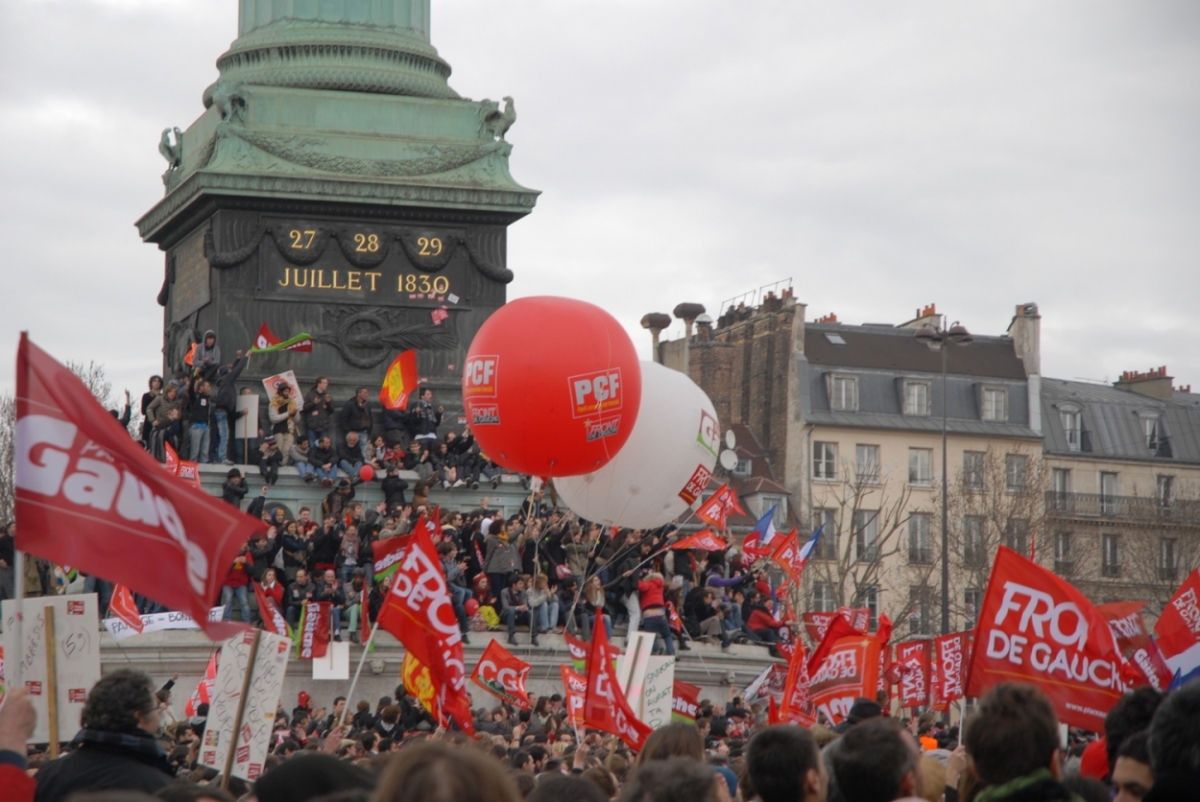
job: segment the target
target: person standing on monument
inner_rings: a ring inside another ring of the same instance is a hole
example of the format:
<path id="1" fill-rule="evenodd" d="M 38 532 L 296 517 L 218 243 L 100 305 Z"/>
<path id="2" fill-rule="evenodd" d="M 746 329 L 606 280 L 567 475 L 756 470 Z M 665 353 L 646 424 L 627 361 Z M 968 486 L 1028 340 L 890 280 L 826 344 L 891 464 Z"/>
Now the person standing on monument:
<path id="1" fill-rule="evenodd" d="M 190 445 L 189 459 L 198 463 L 207 463 L 209 459 L 209 428 L 212 408 L 210 395 L 212 386 L 205 378 L 197 378 L 193 384 L 190 399 L 189 414 L 190 420 L 188 441 Z"/>
<path id="2" fill-rule="evenodd" d="M 236 383 L 243 370 L 248 366 L 249 358 L 239 349 L 233 365 L 222 365 L 217 372 L 216 388 L 212 395 L 212 421 L 216 431 L 214 447 L 211 461 L 214 463 L 235 464 L 229 455 L 230 421 L 237 417 Z"/>
<path id="3" fill-rule="evenodd" d="M 410 414 L 410 428 L 414 441 L 420 442 L 424 451 L 434 452 L 438 443 L 437 429 L 442 421 L 445 407 L 439 406 L 435 409 L 432 404 L 433 392 L 430 387 L 421 388 L 419 398 L 414 404 Z"/>
<path id="4" fill-rule="evenodd" d="M 193 354 L 192 367 L 194 372 L 210 380 L 215 376 L 218 367 L 221 363 L 221 352 L 219 347 L 216 343 L 216 332 L 208 329 L 200 342 L 196 343 Z"/>
<path id="5" fill-rule="evenodd" d="M 372 412 L 367 401 L 369 390 L 365 387 L 358 387 L 355 396 L 346 402 L 338 413 L 337 423 L 344 441 L 352 431 L 356 433 L 358 445 L 362 455 L 362 463 L 368 462 L 369 456 L 370 436 L 373 425 Z"/>
<path id="6" fill-rule="evenodd" d="M 313 387 L 305 397 L 302 413 L 310 448 L 316 447 L 323 436 L 329 435 L 334 416 L 334 408 L 331 395 L 328 391 L 329 381 L 327 377 L 321 376 L 316 379 Z"/>
<path id="7" fill-rule="evenodd" d="M 272 425 L 272 431 L 279 451 L 283 456 L 283 464 L 291 464 L 290 451 L 295 441 L 296 421 L 301 410 L 298 401 L 292 397 L 291 386 L 286 382 L 280 381 L 275 384 L 276 395 L 271 399 L 268 412 L 269 419 Z"/>

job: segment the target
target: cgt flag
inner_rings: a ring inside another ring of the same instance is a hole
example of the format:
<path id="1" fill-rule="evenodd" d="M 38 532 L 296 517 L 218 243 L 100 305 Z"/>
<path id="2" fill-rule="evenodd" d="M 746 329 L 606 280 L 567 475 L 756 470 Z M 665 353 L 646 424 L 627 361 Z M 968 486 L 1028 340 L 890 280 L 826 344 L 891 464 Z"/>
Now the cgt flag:
<path id="1" fill-rule="evenodd" d="M 418 526 L 413 531 L 407 548 L 378 614 L 377 625 L 394 635 L 423 667 L 428 668 L 436 690 L 438 706 L 441 712 L 469 734 L 474 734 L 464 665 L 462 637 L 442 567 L 427 528 Z"/>
<path id="2" fill-rule="evenodd" d="M 109 612 L 137 633 L 141 634 L 144 628 L 144 624 L 131 593 L 126 586 L 118 584 L 114 587 L 109 606 Z"/>
<path id="3" fill-rule="evenodd" d="M 1122 680 L 1123 658 L 1106 620 L 1077 588 L 1069 583 L 1005 546 L 999 547 L 977 625 L 965 695 L 978 698 L 999 682 L 1026 682 L 1036 685 L 1051 699 L 1061 722 L 1095 732 L 1103 731 L 1105 715 L 1126 689 Z"/>
<path id="4" fill-rule="evenodd" d="M 403 410 L 407 408 L 410 394 L 417 388 L 419 380 L 417 364 L 417 355 L 414 348 L 401 353 L 393 360 L 386 373 L 379 395 L 379 399 L 385 408 L 391 410 Z"/>
<path id="5" fill-rule="evenodd" d="M 264 523 L 176 479 L 139 446 L 77 378 L 22 334 L 17 359 L 17 417 L 15 429 L 15 506 L 17 521 L 16 548 L 59 565 L 67 564 L 123 586 L 193 618 L 211 639 L 223 640 L 245 629 L 245 625 L 210 621 L 208 612 L 234 559 L 254 532 L 262 531 Z"/>
<path id="6" fill-rule="evenodd" d="M 530 706 L 525 684 L 532 666 L 513 655 L 498 640 L 492 639 L 483 653 L 471 676 L 472 681 L 480 687 L 505 702 L 522 710 L 527 710 Z"/>

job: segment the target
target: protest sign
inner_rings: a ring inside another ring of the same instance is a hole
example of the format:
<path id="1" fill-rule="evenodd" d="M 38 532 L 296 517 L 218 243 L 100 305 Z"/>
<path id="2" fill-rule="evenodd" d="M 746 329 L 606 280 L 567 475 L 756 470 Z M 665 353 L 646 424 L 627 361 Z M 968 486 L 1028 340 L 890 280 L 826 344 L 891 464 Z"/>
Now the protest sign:
<path id="1" fill-rule="evenodd" d="M 37 724 L 28 741 L 32 743 L 51 741 L 50 694 L 53 687 L 57 713 L 54 731 L 58 741 L 70 740 L 80 728 L 80 715 L 90 689 L 100 678 L 100 635 L 98 631 L 98 597 L 94 593 L 68 596 L 27 598 L 23 600 L 22 644 L 16 642 L 16 600 L 4 600 L 2 607 L 4 630 L 4 652 L 10 665 L 20 660 L 22 680 L 37 713 Z M 54 677 L 49 676 L 47 638 L 50 625 L 53 632 Z M 46 607 L 53 609 L 53 622 L 49 622 L 46 615 Z"/>
<path id="2" fill-rule="evenodd" d="M 234 439 L 249 440 L 256 439 L 258 435 L 259 423 L 259 411 L 260 397 L 256 394 L 238 395 L 236 399 L 236 411 L 237 415 L 234 425 Z"/>
<path id="3" fill-rule="evenodd" d="M 224 773 L 229 765 L 231 775 L 253 782 L 262 773 L 288 661 L 291 643 L 287 638 L 260 630 L 254 630 L 237 635 L 223 643 L 206 726 L 200 750 L 200 764 Z M 229 753 L 231 747 L 234 751 L 232 762 Z"/>
<path id="4" fill-rule="evenodd" d="M 325 655 L 313 657 L 312 662 L 312 679 L 317 680 L 346 680 L 350 678 L 350 642 L 329 641 Z"/>
<path id="5" fill-rule="evenodd" d="M 650 727 L 656 729 L 671 722 L 672 716 L 676 659 L 672 656 L 651 656 L 648 662 L 638 714 L 641 721 Z"/>
<path id="6" fill-rule="evenodd" d="M 120 641 L 136 635 L 165 630 L 199 630 L 199 626 L 191 617 L 184 613 L 176 612 L 165 612 L 163 613 L 145 614 L 141 615 L 142 627 L 142 633 L 137 632 L 124 621 L 117 618 L 104 619 L 102 623 L 115 640 Z M 224 607 L 214 607 L 209 611 L 208 621 L 221 621 L 224 611 Z"/>

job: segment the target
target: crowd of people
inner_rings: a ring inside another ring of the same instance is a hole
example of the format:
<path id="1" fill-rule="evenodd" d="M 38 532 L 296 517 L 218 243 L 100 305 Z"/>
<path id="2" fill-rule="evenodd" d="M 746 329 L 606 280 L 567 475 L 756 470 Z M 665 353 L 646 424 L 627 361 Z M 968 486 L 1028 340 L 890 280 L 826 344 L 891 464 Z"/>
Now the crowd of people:
<path id="1" fill-rule="evenodd" d="M 207 723 L 205 705 L 191 719 L 174 716 L 169 686 L 156 691 L 148 676 L 132 668 L 107 673 L 89 692 L 78 732 L 60 757 L 48 759 L 41 746 L 25 746 L 37 719 L 25 690 L 12 690 L 0 712 L 0 797 L 8 802 L 145 802 L 153 800 L 231 802 L 237 798 L 265 802 L 605 802 L 889 802 L 897 800 L 940 802 L 1153 802 L 1195 799 L 1200 783 L 1200 680 L 1166 695 L 1144 688 L 1127 694 L 1109 711 L 1101 737 L 1062 746 L 1058 719 L 1049 700 L 1034 686 L 1008 683 L 995 686 L 968 717 L 962 736 L 927 716 L 900 720 L 873 700 L 859 699 L 850 717 L 835 727 L 768 724 L 765 714 L 749 714 L 737 697 L 722 705 L 702 700 L 695 723 L 675 722 L 652 731 L 636 754 L 612 734 L 573 727 L 560 696 L 531 697 L 531 709 L 516 711 L 506 706 L 476 711 L 476 738 L 437 726 L 400 684 L 392 698 L 357 702 L 352 712 L 340 696 L 327 708 L 315 708 L 303 691 L 290 714 L 280 705 L 268 757 L 256 782 L 227 778 L 198 761 Z"/>

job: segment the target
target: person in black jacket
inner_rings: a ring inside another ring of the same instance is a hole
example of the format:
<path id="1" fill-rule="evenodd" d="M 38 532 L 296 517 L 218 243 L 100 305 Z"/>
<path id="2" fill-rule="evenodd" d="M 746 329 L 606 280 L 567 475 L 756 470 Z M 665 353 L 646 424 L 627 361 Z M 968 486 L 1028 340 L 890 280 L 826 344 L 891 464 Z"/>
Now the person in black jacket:
<path id="1" fill-rule="evenodd" d="M 406 480 L 399 476 L 399 466 L 389 467 L 386 477 L 381 481 L 381 488 L 384 495 L 387 510 L 391 510 L 406 505 L 405 491 L 409 486 Z"/>
<path id="2" fill-rule="evenodd" d="M 314 600 L 318 602 L 330 602 L 330 613 L 332 622 L 333 636 L 334 641 L 341 642 L 341 632 L 342 614 L 346 599 L 345 593 L 341 583 L 337 578 L 335 570 L 331 568 L 324 572 L 323 579 L 317 585 Z"/>
<path id="3" fill-rule="evenodd" d="M 227 502 L 239 508 L 241 503 L 248 491 L 244 477 L 240 470 L 236 468 L 231 468 L 227 474 L 227 479 L 222 486 L 222 499 Z"/>
<path id="4" fill-rule="evenodd" d="M 337 469 L 337 455 L 332 445 L 330 437 L 326 434 L 322 434 L 318 439 L 315 446 L 311 446 L 309 452 L 310 464 L 314 469 L 323 487 L 331 487 L 336 479 Z"/>
<path id="5" fill-rule="evenodd" d="M 99 680 L 89 691 L 81 716 L 81 728 L 72 742 L 73 751 L 65 757 L 46 763 L 36 776 L 38 802 L 60 802 L 75 793 L 112 790 L 137 791 L 152 794 L 174 781 L 171 767 L 155 736 L 159 728 L 161 713 L 150 678 L 143 672 L 130 669 L 118 669 Z"/>
<path id="6" fill-rule="evenodd" d="M 190 446 L 189 459 L 198 463 L 207 463 L 209 459 L 209 443 L 210 439 L 209 426 L 211 418 L 211 384 L 203 378 L 197 378 L 193 384 L 189 404 L 189 415 L 190 419 L 189 436 Z"/>
<path id="7" fill-rule="evenodd" d="M 424 450 L 431 451 L 436 447 L 438 438 L 437 431 L 444 414 L 444 407 L 439 406 L 435 409 L 432 404 L 433 394 L 432 389 L 425 387 L 420 392 L 419 398 L 414 404 L 409 413 L 409 428 L 414 440 L 420 441 Z"/>
<path id="8" fill-rule="evenodd" d="M 305 425 L 310 448 L 315 447 L 322 436 L 328 435 L 334 420 L 334 408 L 331 396 L 328 392 L 329 382 L 328 377 L 320 376 L 316 380 L 312 389 L 305 395 L 302 411 L 302 417 Z"/>
<path id="9" fill-rule="evenodd" d="M 232 365 L 223 365 L 218 368 L 216 386 L 212 400 L 212 423 L 216 431 L 215 441 L 211 457 L 211 462 L 222 462 L 229 465 L 235 464 L 229 455 L 230 434 L 229 429 L 229 421 L 236 417 L 237 406 L 236 401 L 236 381 L 249 362 L 249 356 L 244 357 L 240 349 Z"/>
<path id="10" fill-rule="evenodd" d="M 149 378 L 148 391 L 141 397 L 140 412 L 143 417 L 141 427 L 141 440 L 144 446 L 149 450 L 150 436 L 153 430 L 153 418 L 147 414 L 148 406 L 163 392 L 163 377 L 154 375 Z"/>
<path id="11" fill-rule="evenodd" d="M 343 439 L 351 432 L 355 432 L 362 457 L 362 462 L 366 462 L 369 457 L 370 436 L 373 425 L 372 412 L 367 401 L 369 390 L 365 387 L 358 387 L 355 396 L 347 401 L 340 410 L 337 417 L 337 423 Z"/>

